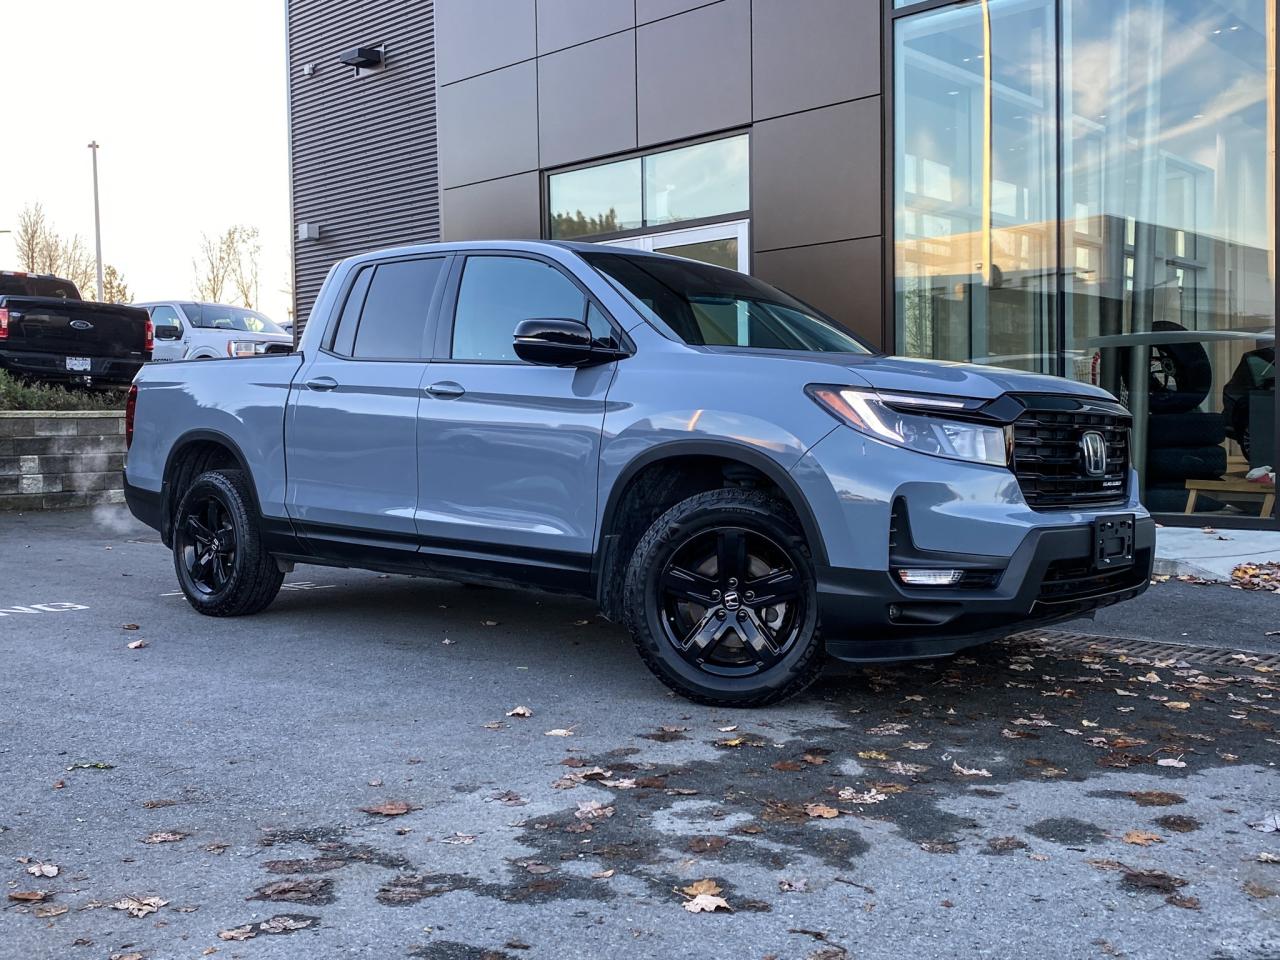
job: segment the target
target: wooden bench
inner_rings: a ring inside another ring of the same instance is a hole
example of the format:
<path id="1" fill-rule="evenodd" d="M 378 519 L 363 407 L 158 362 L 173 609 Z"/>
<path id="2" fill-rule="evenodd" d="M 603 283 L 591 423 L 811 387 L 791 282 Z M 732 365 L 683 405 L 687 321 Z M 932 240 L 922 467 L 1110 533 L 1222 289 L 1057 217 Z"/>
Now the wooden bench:
<path id="1" fill-rule="evenodd" d="M 1184 481 L 1188 494 L 1184 514 L 1194 514 L 1199 492 L 1209 493 L 1214 492 L 1261 498 L 1262 502 L 1259 517 L 1264 518 L 1270 517 L 1275 507 L 1275 486 L 1239 479 L 1205 480 L 1193 479 Z"/>

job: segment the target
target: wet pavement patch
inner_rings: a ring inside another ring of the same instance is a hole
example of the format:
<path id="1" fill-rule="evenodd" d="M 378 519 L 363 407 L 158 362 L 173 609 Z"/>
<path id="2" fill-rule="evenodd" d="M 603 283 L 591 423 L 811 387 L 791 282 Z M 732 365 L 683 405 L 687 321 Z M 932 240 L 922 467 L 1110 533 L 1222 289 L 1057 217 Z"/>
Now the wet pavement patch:
<path id="1" fill-rule="evenodd" d="M 1096 844 L 1106 839 L 1106 832 L 1095 825 L 1073 818 L 1066 817 L 1045 819 L 1027 827 L 1027 832 L 1036 837 L 1066 846 L 1076 846 L 1080 847 Z"/>

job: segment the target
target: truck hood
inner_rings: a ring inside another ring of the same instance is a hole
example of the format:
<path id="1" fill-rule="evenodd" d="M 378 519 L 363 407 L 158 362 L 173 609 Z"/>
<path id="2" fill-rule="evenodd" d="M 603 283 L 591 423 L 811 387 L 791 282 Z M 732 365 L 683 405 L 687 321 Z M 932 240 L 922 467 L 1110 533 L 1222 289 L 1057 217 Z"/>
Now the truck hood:
<path id="1" fill-rule="evenodd" d="M 992 399 L 1008 392 L 1062 394 L 1114 400 L 1111 394 L 1099 387 L 1052 376 L 1028 373 L 1006 368 L 967 363 L 882 356 L 843 358 L 841 364 L 876 390 L 939 394 L 965 398 Z"/>

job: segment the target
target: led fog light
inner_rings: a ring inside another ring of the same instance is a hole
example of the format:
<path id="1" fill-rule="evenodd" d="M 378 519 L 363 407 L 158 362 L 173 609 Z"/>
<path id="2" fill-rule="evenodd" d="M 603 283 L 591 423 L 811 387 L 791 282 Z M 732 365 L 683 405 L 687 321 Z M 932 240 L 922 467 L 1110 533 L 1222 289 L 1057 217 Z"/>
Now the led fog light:
<path id="1" fill-rule="evenodd" d="M 915 586 L 948 586 L 958 584 L 964 577 L 964 569 L 920 569 L 904 568 L 897 571 L 899 579 L 905 584 Z"/>

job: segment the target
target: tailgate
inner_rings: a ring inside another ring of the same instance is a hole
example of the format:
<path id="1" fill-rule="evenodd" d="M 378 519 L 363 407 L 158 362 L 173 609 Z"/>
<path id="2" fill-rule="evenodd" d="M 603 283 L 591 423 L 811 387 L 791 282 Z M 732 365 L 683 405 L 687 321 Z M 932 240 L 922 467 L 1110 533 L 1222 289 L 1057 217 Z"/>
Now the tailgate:
<path id="1" fill-rule="evenodd" d="M 0 303 L 9 313 L 9 334 L 3 345 L 8 350 L 47 353 L 69 356 L 145 359 L 145 330 L 148 314 L 141 308 L 56 298 L 5 297 Z"/>

